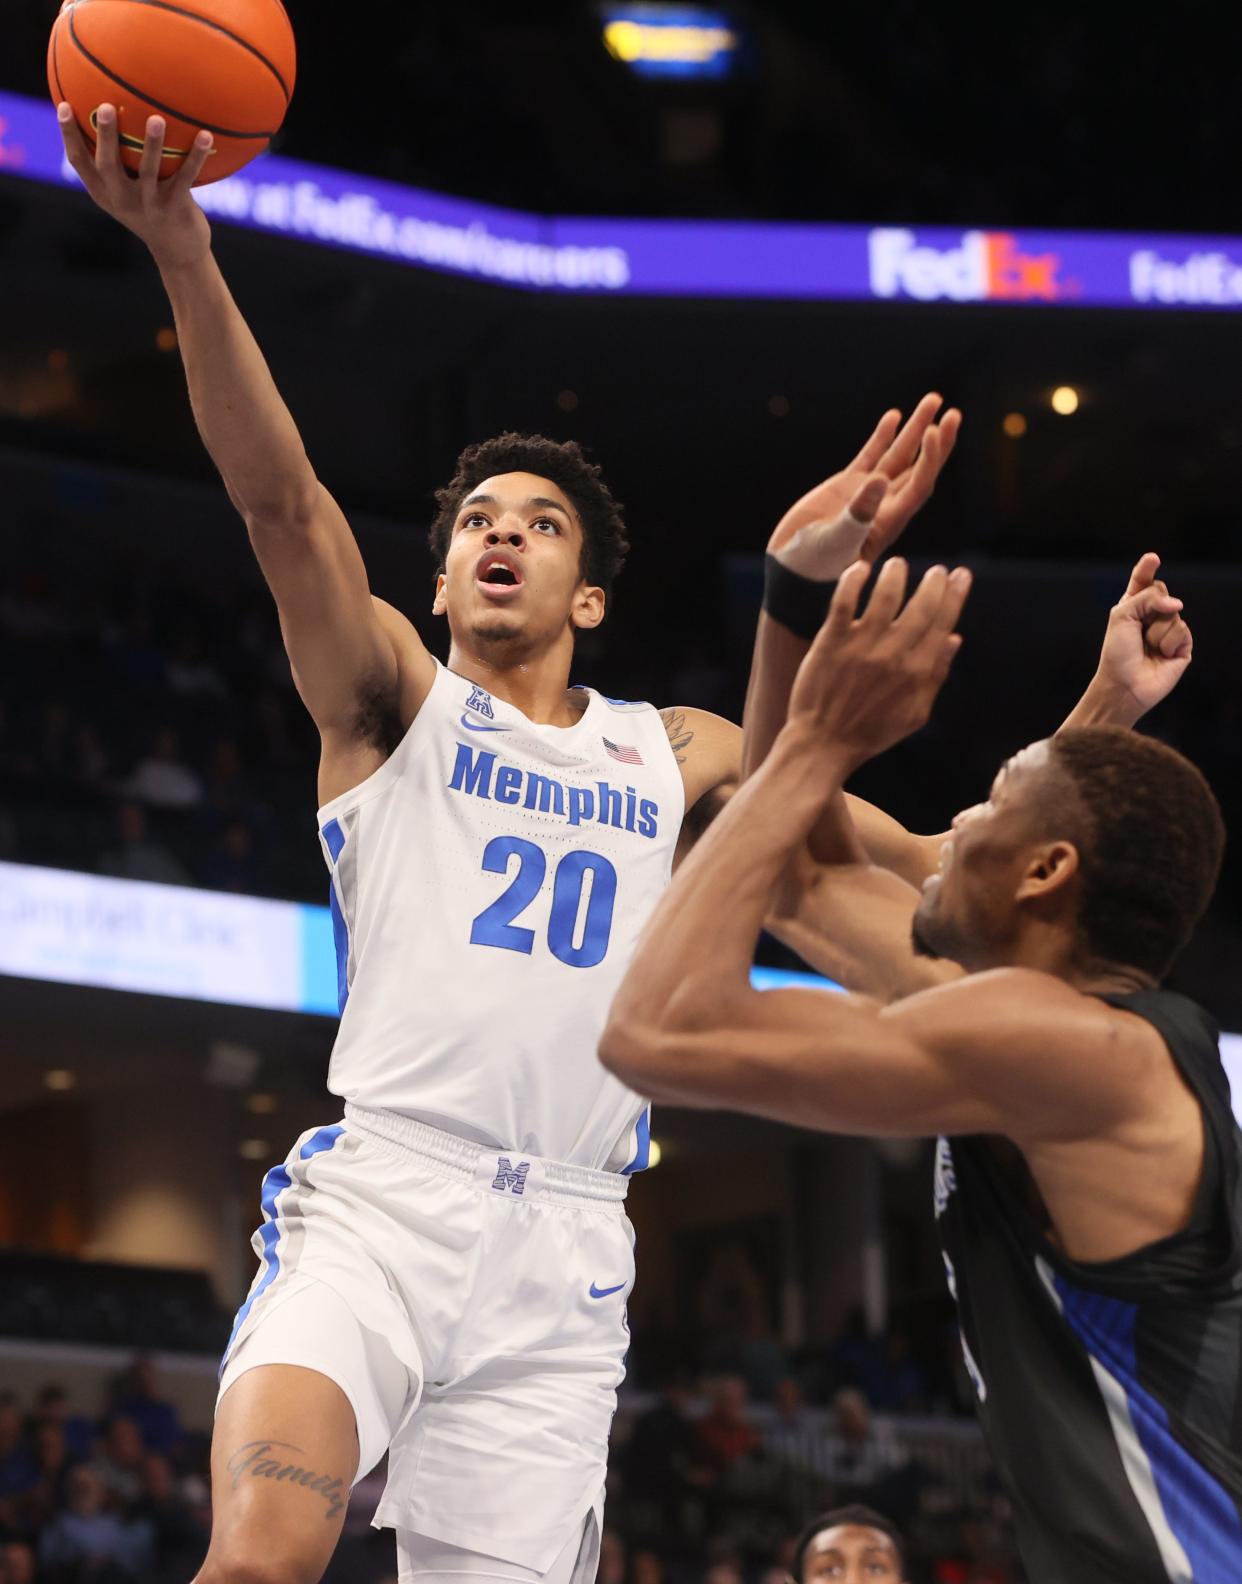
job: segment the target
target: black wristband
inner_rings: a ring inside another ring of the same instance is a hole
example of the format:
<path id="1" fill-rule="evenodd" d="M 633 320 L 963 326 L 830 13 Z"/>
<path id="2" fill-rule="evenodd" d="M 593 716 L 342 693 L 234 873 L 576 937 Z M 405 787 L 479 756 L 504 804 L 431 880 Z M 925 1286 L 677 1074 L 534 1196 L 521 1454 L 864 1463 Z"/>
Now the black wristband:
<path id="1" fill-rule="evenodd" d="M 790 570 L 770 554 L 765 554 L 765 567 L 763 607 L 767 614 L 797 636 L 809 641 L 814 639 L 825 619 L 836 587 L 836 579 L 822 582 L 805 577 Z"/>

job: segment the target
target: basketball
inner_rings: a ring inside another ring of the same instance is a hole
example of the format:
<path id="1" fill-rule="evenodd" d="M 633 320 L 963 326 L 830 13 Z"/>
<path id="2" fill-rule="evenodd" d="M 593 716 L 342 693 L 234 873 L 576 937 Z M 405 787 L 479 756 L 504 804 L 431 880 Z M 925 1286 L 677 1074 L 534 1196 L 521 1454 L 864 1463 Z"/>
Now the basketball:
<path id="1" fill-rule="evenodd" d="M 179 0 L 175 6 L 152 0 L 66 0 L 53 26 L 48 53 L 48 82 L 54 101 L 70 103 L 87 142 L 95 144 L 94 114 L 101 102 L 117 105 L 121 160 L 131 172 L 139 169 L 147 119 L 157 113 L 167 122 L 161 178 L 174 174 L 190 151 L 196 133 L 205 127 L 214 137 L 198 186 L 230 176 L 265 150 L 286 116 L 296 77 L 296 47 L 290 20 L 280 0 Z"/>

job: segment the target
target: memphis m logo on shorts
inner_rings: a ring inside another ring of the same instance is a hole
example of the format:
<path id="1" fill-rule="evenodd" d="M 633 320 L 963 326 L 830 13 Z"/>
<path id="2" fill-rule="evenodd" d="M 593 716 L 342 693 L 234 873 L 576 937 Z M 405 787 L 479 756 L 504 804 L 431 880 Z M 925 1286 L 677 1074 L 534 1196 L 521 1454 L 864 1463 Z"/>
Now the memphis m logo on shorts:
<path id="1" fill-rule="evenodd" d="M 511 1189 L 514 1195 L 520 1196 L 524 1194 L 527 1175 L 532 1164 L 528 1161 L 521 1161 L 515 1169 L 508 1157 L 499 1155 L 497 1163 L 497 1172 L 492 1184 L 493 1189 L 502 1193 Z"/>

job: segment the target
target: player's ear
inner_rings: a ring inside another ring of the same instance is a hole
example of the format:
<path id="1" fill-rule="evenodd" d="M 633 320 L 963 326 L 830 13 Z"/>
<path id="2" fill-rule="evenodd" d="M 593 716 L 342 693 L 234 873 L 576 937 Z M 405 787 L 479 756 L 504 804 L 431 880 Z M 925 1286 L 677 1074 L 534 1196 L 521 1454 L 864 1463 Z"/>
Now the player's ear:
<path id="1" fill-rule="evenodd" d="M 603 589 L 582 583 L 575 592 L 571 612 L 571 622 L 578 629 L 593 629 L 603 621 L 605 613 L 606 597 Z"/>
<path id="2" fill-rule="evenodd" d="M 438 616 L 446 614 L 447 606 L 445 591 L 446 587 L 446 575 L 442 572 L 437 575 L 435 596 L 433 602 L 432 613 Z"/>
<path id="3" fill-rule="evenodd" d="M 1068 841 L 1056 841 L 1039 847 L 1031 856 L 1016 892 L 1016 900 L 1033 900 L 1054 895 L 1073 882 L 1079 874 L 1081 866 L 1079 853 L 1075 845 Z"/>

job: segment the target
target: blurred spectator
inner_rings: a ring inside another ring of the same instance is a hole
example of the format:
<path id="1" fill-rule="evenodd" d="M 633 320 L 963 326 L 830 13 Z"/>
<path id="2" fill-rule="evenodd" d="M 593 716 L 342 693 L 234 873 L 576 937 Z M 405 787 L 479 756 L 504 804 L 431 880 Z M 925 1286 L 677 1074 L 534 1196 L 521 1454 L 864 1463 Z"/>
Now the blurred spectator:
<path id="1" fill-rule="evenodd" d="M 632 1557 L 628 1584 L 666 1584 L 667 1575 L 664 1562 L 654 1550 L 642 1549 L 635 1552 Z"/>
<path id="2" fill-rule="evenodd" d="M 176 885 L 190 884 L 190 878 L 182 866 L 168 849 L 148 836 L 146 812 L 140 803 L 126 801 L 117 806 L 116 819 L 118 844 L 101 854 L 97 865 L 99 873 L 125 879 Z"/>
<path id="3" fill-rule="evenodd" d="M 195 633 L 184 632 L 177 640 L 166 666 L 165 679 L 170 690 L 182 696 L 224 699 L 227 690 L 221 673 L 204 656 L 201 641 Z"/>
<path id="4" fill-rule="evenodd" d="M 144 1485 L 141 1496 L 129 1509 L 130 1518 L 144 1521 L 148 1525 L 155 1545 L 167 1572 L 175 1571 L 187 1579 L 195 1573 L 206 1551 L 210 1528 L 209 1517 L 195 1508 L 179 1487 L 168 1459 L 158 1453 L 148 1453 L 143 1464 Z"/>
<path id="5" fill-rule="evenodd" d="M 708 1567 L 702 1575 L 703 1584 L 745 1584 L 743 1572 L 739 1564 L 733 1561 L 719 1561 Z"/>
<path id="6" fill-rule="evenodd" d="M 233 820 L 226 827 L 216 842 L 202 874 L 204 884 L 212 889 L 242 894 L 253 893 L 260 889 L 258 864 L 255 859 L 252 833 L 247 825 L 239 820 Z"/>
<path id="7" fill-rule="evenodd" d="M 108 1419 L 95 1457 L 89 1466 L 99 1478 L 111 1499 L 121 1506 L 127 1507 L 139 1499 L 146 1485 L 145 1458 L 146 1454 L 139 1426 L 135 1420 L 115 1411 Z"/>
<path id="8" fill-rule="evenodd" d="M 758 1449 L 761 1443 L 760 1433 L 747 1415 L 747 1391 L 745 1381 L 737 1376 L 722 1376 L 709 1387 L 710 1408 L 707 1415 L 700 1421 L 698 1429 L 699 1442 L 707 1461 L 722 1474 L 733 1464 Z"/>
<path id="9" fill-rule="evenodd" d="M 25 1540 L 10 1540 L 0 1544 L 0 1584 L 34 1584 L 37 1570 L 35 1550 Z"/>
<path id="10" fill-rule="evenodd" d="M 182 758 L 179 740 L 175 729 L 165 726 L 155 734 L 150 754 L 140 761 L 123 787 L 126 796 L 163 808 L 186 809 L 200 806 L 204 798 L 204 789 L 199 776 Z"/>
<path id="11" fill-rule="evenodd" d="M 134 1360 L 118 1382 L 113 1395 L 113 1413 L 131 1421 L 140 1434 L 142 1445 L 149 1452 L 170 1453 L 181 1443 L 184 1433 L 178 1411 L 174 1405 L 159 1395 L 155 1365 L 150 1358 L 143 1356 Z"/>
<path id="12" fill-rule="evenodd" d="M 37 1467 L 28 1442 L 23 1433 L 22 1417 L 14 1394 L 5 1391 L 0 1397 L 0 1499 L 21 1494 L 29 1490 L 38 1482 Z"/>
<path id="13" fill-rule="evenodd" d="M 904 1329 L 895 1325 L 887 1334 L 882 1345 L 883 1367 L 876 1390 L 871 1400 L 875 1408 L 906 1413 L 926 1412 L 929 1395 L 924 1375 L 914 1358 L 910 1337 Z"/>
<path id="14" fill-rule="evenodd" d="M 600 1537 L 599 1558 L 595 1584 L 624 1584 L 626 1576 L 626 1550 L 625 1545 L 618 1533 L 613 1528 L 605 1528 Z"/>
<path id="15" fill-rule="evenodd" d="M 69 1476 L 76 1461 L 70 1456 L 63 1427 L 54 1420 L 46 1420 L 36 1424 L 33 1434 L 33 1442 L 36 1479 L 20 1499 L 19 1509 L 23 1526 L 29 1530 L 36 1530 L 63 1504 Z"/>
<path id="16" fill-rule="evenodd" d="M 840 1390 L 833 1401 L 833 1421 L 823 1443 L 823 1467 L 835 1500 L 868 1499 L 905 1515 L 913 1506 L 915 1469 L 890 1426 L 875 1423 L 866 1396 L 854 1388 Z"/>
<path id="17" fill-rule="evenodd" d="M 256 801 L 254 792 L 245 773 L 237 739 L 230 737 L 217 738 L 209 761 L 206 782 L 206 802 L 212 812 L 231 818 L 244 818 L 252 812 Z"/>
<path id="18" fill-rule="evenodd" d="M 50 1382 L 40 1390 L 36 1399 L 35 1418 L 38 1423 L 52 1423 L 58 1425 L 62 1432 L 68 1457 L 74 1461 L 83 1461 L 91 1455 L 96 1431 L 95 1423 L 89 1418 L 71 1413 L 65 1388 Z"/>
<path id="19" fill-rule="evenodd" d="M 695 1522 L 703 1494 L 715 1484 L 717 1478 L 703 1449 L 691 1414 L 692 1394 L 689 1377 L 684 1372 L 675 1374 L 665 1383 L 659 1403 L 638 1418 L 621 1458 L 626 1502 L 637 1532 L 643 1537 L 668 1538 L 679 1544 Z"/>
<path id="20" fill-rule="evenodd" d="M 73 742 L 72 765 L 73 778 L 79 787 L 92 791 L 103 791 L 108 784 L 110 762 L 97 729 L 91 723 L 80 723 L 76 729 Z"/>
<path id="21" fill-rule="evenodd" d="M 149 1525 L 141 1522 L 131 1523 L 106 1510 L 107 1490 L 102 1480 L 92 1468 L 83 1464 L 72 1471 L 68 1482 L 66 1510 L 58 1514 L 43 1532 L 39 1544 L 39 1563 L 52 1577 L 79 1580 L 86 1578 L 109 1584 L 115 1579 L 139 1579 L 152 1560 L 153 1538 Z"/>

